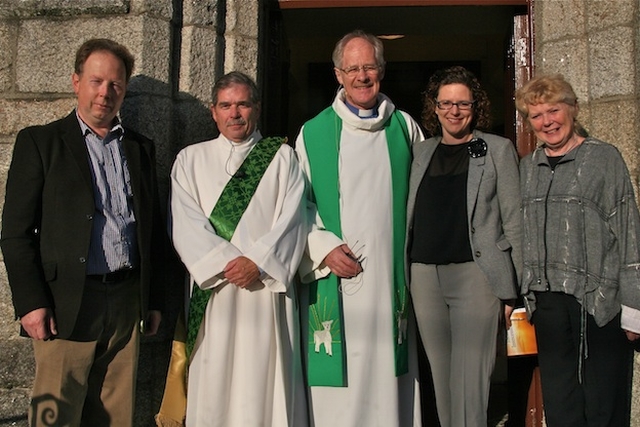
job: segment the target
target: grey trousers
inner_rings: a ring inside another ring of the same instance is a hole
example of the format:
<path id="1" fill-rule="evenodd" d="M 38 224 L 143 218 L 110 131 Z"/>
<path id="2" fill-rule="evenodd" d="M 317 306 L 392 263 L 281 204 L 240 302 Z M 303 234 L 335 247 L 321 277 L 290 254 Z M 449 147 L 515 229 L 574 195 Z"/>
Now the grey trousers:
<path id="1" fill-rule="evenodd" d="M 484 275 L 474 261 L 460 264 L 428 265 L 415 263 L 411 265 L 411 293 L 420 334 L 432 370 L 438 415 L 442 427 L 486 427 L 491 374 L 495 363 L 498 327 L 501 305 L 500 300 L 493 295 Z"/>

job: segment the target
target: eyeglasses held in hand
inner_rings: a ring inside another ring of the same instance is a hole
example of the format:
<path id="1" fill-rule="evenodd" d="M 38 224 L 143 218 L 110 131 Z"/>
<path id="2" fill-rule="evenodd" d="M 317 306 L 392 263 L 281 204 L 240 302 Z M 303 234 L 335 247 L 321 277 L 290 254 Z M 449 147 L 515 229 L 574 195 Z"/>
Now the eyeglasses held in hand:
<path id="1" fill-rule="evenodd" d="M 436 101 L 437 107 L 442 110 L 450 110 L 453 106 L 457 106 L 461 110 L 469 110 L 473 108 L 476 102 L 477 101 L 464 101 L 454 102 L 445 100 L 443 101 Z"/>
<path id="2" fill-rule="evenodd" d="M 359 74 L 361 70 L 365 72 L 365 74 L 372 75 L 378 73 L 380 68 L 378 65 L 371 64 L 367 64 L 362 66 L 352 66 L 344 69 L 340 68 L 340 70 L 350 77 L 354 77 Z"/>

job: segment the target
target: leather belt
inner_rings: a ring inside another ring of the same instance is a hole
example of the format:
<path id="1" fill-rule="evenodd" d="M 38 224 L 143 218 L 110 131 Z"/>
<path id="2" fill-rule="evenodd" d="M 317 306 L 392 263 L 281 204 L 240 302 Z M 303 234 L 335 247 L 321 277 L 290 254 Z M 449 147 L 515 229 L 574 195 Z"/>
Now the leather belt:
<path id="1" fill-rule="evenodd" d="M 119 282 L 124 281 L 134 276 L 137 272 L 137 268 L 127 268 L 103 274 L 93 275 L 87 275 L 88 279 L 99 281 L 105 284 Z"/>

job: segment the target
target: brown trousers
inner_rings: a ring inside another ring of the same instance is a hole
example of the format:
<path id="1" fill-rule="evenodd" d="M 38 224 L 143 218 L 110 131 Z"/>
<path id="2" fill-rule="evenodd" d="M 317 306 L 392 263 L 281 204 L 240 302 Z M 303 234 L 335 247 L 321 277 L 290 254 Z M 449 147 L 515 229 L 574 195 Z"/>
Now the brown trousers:
<path id="1" fill-rule="evenodd" d="M 134 277 L 121 282 L 105 284 L 90 278 L 86 280 L 81 308 L 71 340 L 56 339 L 45 341 L 33 340 L 36 372 L 29 417 L 29 426 L 89 426 L 93 427 L 112 426 L 125 427 L 132 426 L 135 400 L 135 391 L 139 342 L 139 293 L 138 278 Z"/>

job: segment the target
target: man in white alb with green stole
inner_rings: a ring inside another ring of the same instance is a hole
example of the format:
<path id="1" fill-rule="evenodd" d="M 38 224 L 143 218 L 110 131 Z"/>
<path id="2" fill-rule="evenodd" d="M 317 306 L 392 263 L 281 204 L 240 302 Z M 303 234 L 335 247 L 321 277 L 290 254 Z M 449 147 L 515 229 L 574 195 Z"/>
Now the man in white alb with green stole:
<path id="1" fill-rule="evenodd" d="M 217 139 L 188 146 L 179 153 L 172 168 L 171 217 L 171 232 L 174 245 L 195 284 L 188 313 L 187 352 L 191 357 L 188 369 L 186 425 L 200 427 L 287 427 L 308 426 L 308 418 L 300 351 L 297 297 L 293 282 L 304 248 L 307 229 L 305 222 L 304 178 L 292 149 L 277 138 L 263 138 L 255 128 L 260 106 L 257 88 L 251 79 L 237 71 L 221 77 L 214 87 L 211 111 L 221 134 Z"/>
<path id="2" fill-rule="evenodd" d="M 380 81 L 385 73 L 381 42 L 374 36 L 358 31 L 346 35 L 336 46 L 333 56 L 336 76 L 342 87 L 331 106 L 304 125 L 296 141 L 296 147 L 302 168 L 310 184 L 308 209 L 312 228 L 308 237 L 307 255 L 301 263 L 302 288 L 303 340 L 306 347 L 307 376 L 310 389 L 310 406 L 315 427 L 406 426 L 417 427 L 421 425 L 415 331 L 411 321 L 409 294 L 404 269 L 404 245 L 406 221 L 406 202 L 412 144 L 423 139 L 420 129 L 409 115 L 396 109 L 391 100 L 379 92 Z"/>

